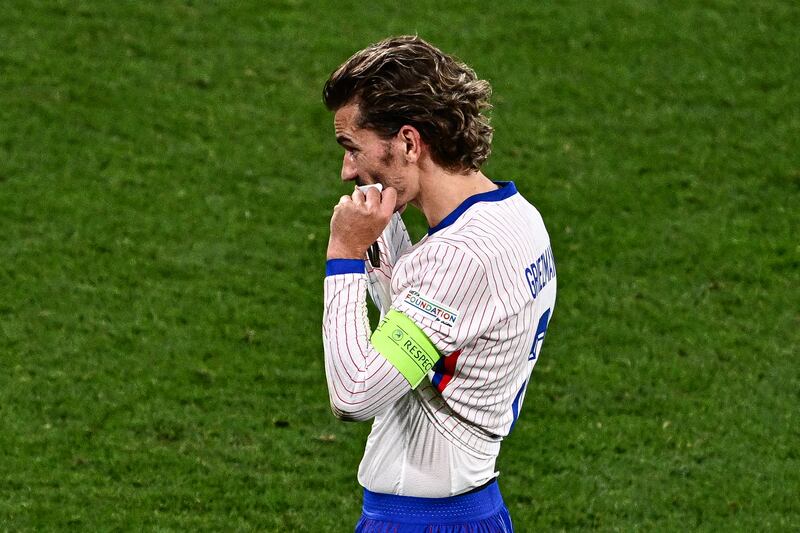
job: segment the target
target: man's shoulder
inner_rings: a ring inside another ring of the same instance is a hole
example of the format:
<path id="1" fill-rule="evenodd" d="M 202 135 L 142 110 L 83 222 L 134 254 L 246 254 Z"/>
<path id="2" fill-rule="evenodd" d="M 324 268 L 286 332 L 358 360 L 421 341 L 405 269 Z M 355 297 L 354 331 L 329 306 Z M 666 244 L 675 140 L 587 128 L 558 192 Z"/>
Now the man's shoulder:
<path id="1" fill-rule="evenodd" d="M 489 257 L 504 256 L 524 242 L 541 239 L 546 233 L 542 219 L 537 209 L 523 197 L 518 194 L 501 202 L 478 203 L 468 211 L 455 223 L 441 232 L 431 236 L 430 243 L 442 242 L 477 256 Z"/>
<path id="2" fill-rule="evenodd" d="M 446 264 L 456 268 L 460 265 L 481 262 L 475 252 L 474 247 L 475 241 L 455 233 L 443 233 L 445 234 L 428 236 L 425 240 L 421 242 L 407 255 L 403 259 L 420 265 L 426 268 L 432 268 L 438 265 Z"/>
<path id="3" fill-rule="evenodd" d="M 523 261 L 533 255 L 534 251 L 550 241 L 540 215 L 534 206 L 518 193 L 499 202 L 477 202 L 446 227 L 429 234 L 403 257 L 403 261 L 413 266 L 418 271 L 445 267 L 449 270 L 478 267 L 486 273 L 515 267 L 514 257 Z"/>

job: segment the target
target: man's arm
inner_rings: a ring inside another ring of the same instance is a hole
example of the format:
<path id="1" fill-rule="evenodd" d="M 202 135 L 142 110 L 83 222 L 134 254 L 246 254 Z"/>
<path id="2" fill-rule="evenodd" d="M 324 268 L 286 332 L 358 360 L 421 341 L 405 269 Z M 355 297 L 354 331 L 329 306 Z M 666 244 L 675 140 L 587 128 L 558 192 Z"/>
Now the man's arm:
<path id="1" fill-rule="evenodd" d="M 376 267 L 367 262 L 366 265 L 368 281 L 368 291 L 375 305 L 381 313 L 381 317 L 387 313 L 391 304 L 391 278 L 397 260 L 411 248 L 411 242 L 404 223 L 399 212 L 393 215 L 389 223 L 377 241 L 380 252 L 380 265 Z"/>
<path id="2" fill-rule="evenodd" d="M 374 332 L 370 333 L 365 300 L 368 283 L 364 258 L 367 248 L 389 221 L 394 199 L 383 205 L 377 191 L 368 191 L 366 198 L 359 190 L 351 197 L 342 197 L 332 219 L 325 285 L 325 308 L 323 322 L 326 373 L 332 409 L 338 417 L 347 420 L 365 420 L 373 417 L 421 383 L 443 355 L 454 353 L 486 329 L 486 318 L 494 316 L 494 307 L 484 266 L 463 250 L 446 243 L 428 248 L 415 259 L 407 262 L 399 269 L 397 287 L 399 292 Z"/>
<path id="3" fill-rule="evenodd" d="M 329 260 L 325 285 L 325 311 L 323 325 L 328 385 L 332 408 L 339 417 L 348 420 L 366 420 L 376 415 L 422 382 L 442 356 L 458 353 L 484 332 L 495 315 L 495 308 L 483 266 L 468 254 L 443 242 L 399 266 L 397 285 L 399 291 L 376 330 L 370 335 L 365 302 L 367 284 L 363 260 Z"/>
<path id="4" fill-rule="evenodd" d="M 373 347 L 370 341 L 370 331 L 365 302 L 367 283 L 363 261 L 333 260 L 328 262 L 325 283 L 323 330 L 326 375 L 332 411 L 339 418 L 345 420 L 367 420 L 373 417 L 412 389 L 404 375 Z"/>
<path id="5" fill-rule="evenodd" d="M 390 222 L 396 201 L 396 190 L 389 188 L 382 194 L 373 188 L 364 192 L 356 189 L 351 196 L 343 196 L 335 207 L 331 222 L 331 232 L 327 255 L 323 328 L 326 374 L 332 410 L 337 417 L 346 420 L 368 420 L 409 391 L 411 386 L 403 374 L 375 349 L 370 342 L 370 331 L 365 302 L 368 281 L 363 260 L 367 249 L 378 237 Z"/>

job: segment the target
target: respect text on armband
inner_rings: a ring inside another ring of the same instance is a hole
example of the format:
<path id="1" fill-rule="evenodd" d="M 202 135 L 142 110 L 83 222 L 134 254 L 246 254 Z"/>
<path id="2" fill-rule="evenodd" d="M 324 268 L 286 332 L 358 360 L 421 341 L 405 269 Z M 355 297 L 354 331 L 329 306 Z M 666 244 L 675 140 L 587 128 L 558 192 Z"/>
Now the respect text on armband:
<path id="1" fill-rule="evenodd" d="M 407 353 L 424 372 L 430 371 L 434 364 L 434 361 L 429 357 L 427 353 L 423 350 L 410 339 L 406 339 L 402 344 L 401 348 Z"/>
<path id="2" fill-rule="evenodd" d="M 429 354 L 412 339 L 414 338 L 401 328 L 390 323 L 389 326 L 394 326 L 390 335 L 391 339 L 395 344 L 400 349 L 417 365 L 419 369 L 426 373 L 432 368 L 438 358 L 437 354 Z M 388 321 L 385 319 L 379 324 L 379 329 L 385 326 Z"/>
<path id="3" fill-rule="evenodd" d="M 407 380 L 412 388 L 416 388 L 441 357 L 436 348 L 427 337 L 424 331 L 408 317 L 401 312 L 392 309 L 385 315 L 372 335 L 370 340 L 374 348 L 390 362 Z"/>

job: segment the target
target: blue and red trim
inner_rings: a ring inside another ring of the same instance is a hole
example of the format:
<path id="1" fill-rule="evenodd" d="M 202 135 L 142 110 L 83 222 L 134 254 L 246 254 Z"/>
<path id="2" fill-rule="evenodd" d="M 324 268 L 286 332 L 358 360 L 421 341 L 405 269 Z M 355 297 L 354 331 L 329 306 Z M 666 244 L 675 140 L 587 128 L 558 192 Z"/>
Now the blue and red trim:
<path id="1" fill-rule="evenodd" d="M 433 368 L 435 373 L 431 383 L 442 393 L 454 375 L 458 358 L 461 354 L 463 350 L 459 349 L 448 356 L 440 358 L 434 366 Z"/>

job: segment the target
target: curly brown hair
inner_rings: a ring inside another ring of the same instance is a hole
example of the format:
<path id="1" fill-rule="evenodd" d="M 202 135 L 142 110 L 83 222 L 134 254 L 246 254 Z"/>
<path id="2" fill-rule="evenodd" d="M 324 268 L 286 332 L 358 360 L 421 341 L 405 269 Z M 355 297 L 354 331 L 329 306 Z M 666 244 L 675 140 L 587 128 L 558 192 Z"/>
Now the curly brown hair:
<path id="1" fill-rule="evenodd" d="M 490 154 L 493 131 L 488 118 L 483 112 L 490 109 L 491 86 L 487 81 L 478 79 L 474 71 L 468 66 L 416 36 L 399 36 L 383 40 L 356 53 L 330 75 L 323 88 L 323 101 L 329 110 L 334 111 L 350 103 L 359 104 L 359 127 L 371 129 L 385 140 L 396 134 L 406 124 L 416 128 L 430 149 L 433 161 L 447 170 L 459 172 L 478 170 Z"/>

